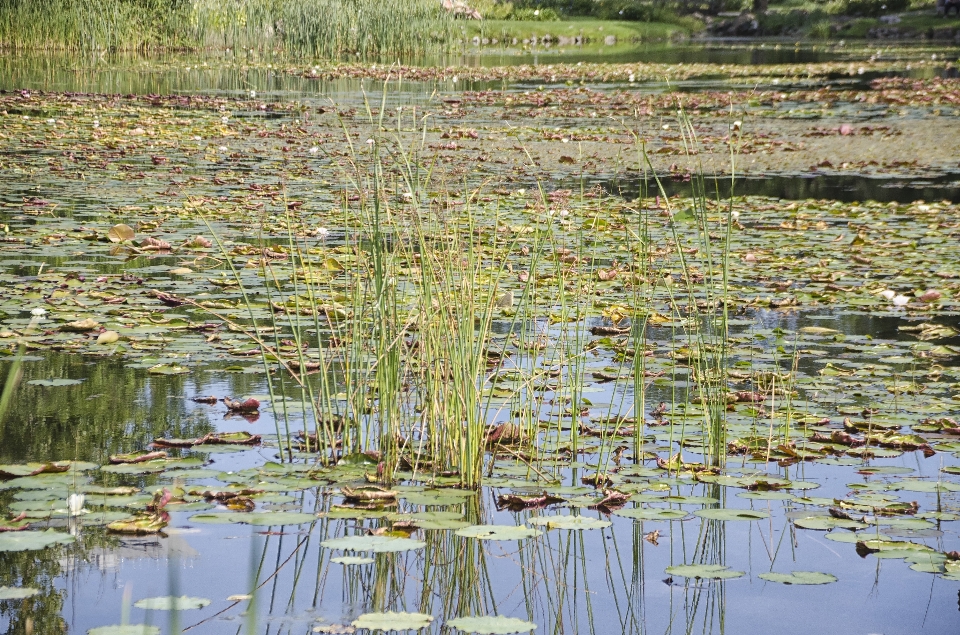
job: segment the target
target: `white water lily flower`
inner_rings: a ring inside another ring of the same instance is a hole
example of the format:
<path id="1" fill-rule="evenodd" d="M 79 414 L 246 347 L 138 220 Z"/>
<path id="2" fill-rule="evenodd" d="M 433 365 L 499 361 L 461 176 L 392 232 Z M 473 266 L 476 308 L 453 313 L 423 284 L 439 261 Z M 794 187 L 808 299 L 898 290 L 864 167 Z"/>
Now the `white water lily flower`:
<path id="1" fill-rule="evenodd" d="M 316 154 L 319 152 L 319 148 L 316 146 L 314 146 L 310 148 L 309 153 L 312 154 Z"/>
<path id="2" fill-rule="evenodd" d="M 738 131 L 741 129 L 742 125 L 742 121 L 736 120 L 738 121 L 735 121 L 731 124 L 730 129 L 734 131 Z"/>
<path id="3" fill-rule="evenodd" d="M 905 306 L 909 303 L 910 299 L 908 296 L 902 295 L 897 295 L 892 299 L 893 305 L 900 307 Z"/>
<path id="4" fill-rule="evenodd" d="M 329 234 L 329 229 L 328 229 L 324 227 L 319 227 L 316 231 L 317 235 L 322 238 L 326 238 Z"/>
<path id="5" fill-rule="evenodd" d="M 31 310 L 31 315 L 34 317 L 40 318 L 45 316 L 47 312 L 45 308 L 39 307 Z"/>
<path id="6" fill-rule="evenodd" d="M 734 222 L 738 221 L 740 216 L 740 212 L 736 210 L 734 210 L 730 212 L 731 218 Z"/>
<path id="7" fill-rule="evenodd" d="M 85 494 L 70 494 L 67 499 L 67 511 L 70 516 L 76 516 L 88 513 L 88 511 L 83 508 L 85 500 Z"/>
<path id="8" fill-rule="evenodd" d="M 896 295 L 894 291 L 887 289 L 880 292 L 880 295 L 884 298 L 888 300 L 893 300 Z"/>

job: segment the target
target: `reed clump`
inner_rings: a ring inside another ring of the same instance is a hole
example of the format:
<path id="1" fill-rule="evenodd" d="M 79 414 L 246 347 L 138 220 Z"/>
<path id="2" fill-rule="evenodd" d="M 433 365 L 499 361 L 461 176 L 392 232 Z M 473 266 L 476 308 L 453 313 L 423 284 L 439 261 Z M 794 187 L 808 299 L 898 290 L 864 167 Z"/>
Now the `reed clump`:
<path id="1" fill-rule="evenodd" d="M 0 4 L 0 46 L 17 49 L 125 50 L 187 49 L 192 50 L 227 49 L 251 49 L 279 51 L 291 55 L 325 59 L 404 59 L 433 52 L 441 52 L 453 41 L 454 25 L 452 18 L 433 0 L 104 0 L 94 3 L 83 0 L 11 0 Z"/>

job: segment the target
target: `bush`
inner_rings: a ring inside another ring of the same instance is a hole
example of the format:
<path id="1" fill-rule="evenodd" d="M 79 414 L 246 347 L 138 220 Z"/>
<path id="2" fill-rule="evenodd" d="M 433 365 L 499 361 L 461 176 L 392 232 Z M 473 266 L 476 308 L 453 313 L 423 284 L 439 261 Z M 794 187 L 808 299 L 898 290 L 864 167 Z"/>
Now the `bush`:
<path id="1" fill-rule="evenodd" d="M 911 0 L 834 0 L 825 6 L 829 14 L 836 15 L 855 16 L 874 17 L 886 14 L 899 12 L 908 8 Z"/>
<path id="2" fill-rule="evenodd" d="M 803 30 L 826 20 L 829 24 L 826 13 L 821 9 L 815 9 L 811 11 L 799 9 L 785 11 L 771 10 L 764 14 L 759 14 L 757 18 L 761 34 L 766 35 L 791 35 L 796 34 Z"/>
<path id="3" fill-rule="evenodd" d="M 810 38 L 826 40 L 830 38 L 833 32 L 831 22 L 828 20 L 820 20 L 813 24 L 809 32 Z"/>
<path id="4" fill-rule="evenodd" d="M 532 9 L 534 8 L 524 8 L 520 9 L 514 9 L 507 19 L 530 21 L 556 21 L 561 18 L 554 9 L 550 8 Z"/>

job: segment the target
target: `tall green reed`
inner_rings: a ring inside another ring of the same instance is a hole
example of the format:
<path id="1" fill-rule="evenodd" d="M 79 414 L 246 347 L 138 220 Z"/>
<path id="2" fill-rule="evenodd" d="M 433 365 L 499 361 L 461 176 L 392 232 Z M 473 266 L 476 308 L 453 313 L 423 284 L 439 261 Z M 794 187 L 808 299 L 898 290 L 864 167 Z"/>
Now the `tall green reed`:
<path id="1" fill-rule="evenodd" d="M 277 50 L 301 57 L 332 59 L 392 60 L 445 51 L 454 40 L 453 19 L 433 0 L 176 0 L 100 0 L 94 3 L 83 0 L 11 0 L 0 4 L 0 46 L 13 48 L 118 50 L 186 48 L 195 50 L 216 48 Z"/>

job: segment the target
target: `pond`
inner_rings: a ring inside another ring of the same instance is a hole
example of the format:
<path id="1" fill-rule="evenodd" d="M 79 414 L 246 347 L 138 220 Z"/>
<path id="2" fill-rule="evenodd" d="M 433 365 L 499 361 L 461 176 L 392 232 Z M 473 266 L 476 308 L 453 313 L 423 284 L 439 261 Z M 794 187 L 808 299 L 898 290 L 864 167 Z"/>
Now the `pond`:
<path id="1" fill-rule="evenodd" d="M 540 633 L 810 633 L 954 633 L 960 620 L 960 204 L 953 132 L 960 103 L 955 67 L 922 49 L 804 48 L 768 56 L 769 42 L 638 48 L 623 59 L 573 59 L 537 67 L 463 58 L 448 69 L 404 67 L 405 79 L 385 81 L 384 69 L 222 55 L 94 58 L 6 55 L 0 62 L 0 379 L 0 631 L 8 633 Z"/>

